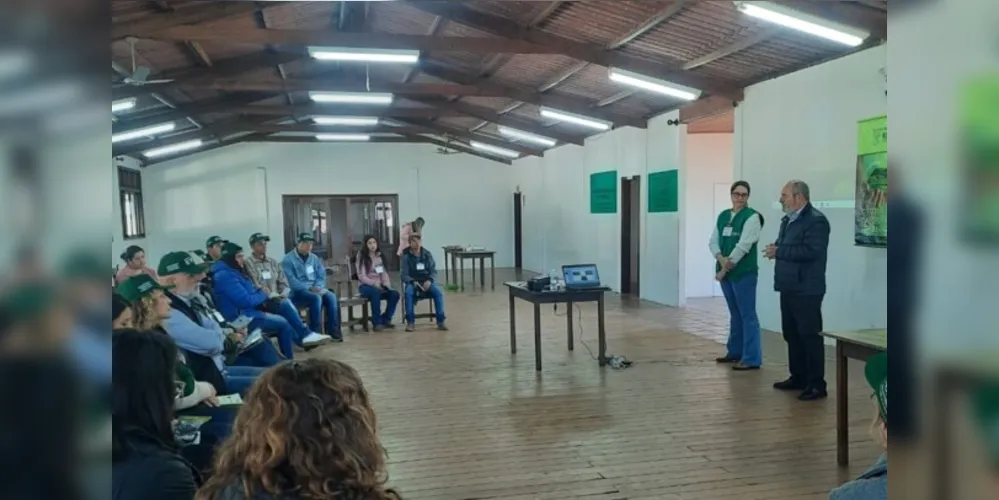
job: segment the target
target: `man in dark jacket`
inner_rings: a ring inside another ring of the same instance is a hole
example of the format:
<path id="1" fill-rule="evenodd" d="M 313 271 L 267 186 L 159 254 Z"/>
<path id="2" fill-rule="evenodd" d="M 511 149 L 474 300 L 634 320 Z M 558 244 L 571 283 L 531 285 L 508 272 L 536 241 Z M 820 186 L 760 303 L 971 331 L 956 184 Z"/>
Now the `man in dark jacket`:
<path id="1" fill-rule="evenodd" d="M 437 273 L 435 262 L 431 253 L 422 246 L 422 237 L 418 234 L 411 234 L 408 239 L 410 245 L 403 253 L 400 266 L 405 298 L 405 311 L 407 326 L 406 331 L 411 332 L 415 327 L 415 306 L 416 300 L 424 298 L 431 298 L 434 302 L 438 330 L 446 331 L 445 320 L 443 293 L 436 281 Z"/>
<path id="2" fill-rule="evenodd" d="M 781 193 L 781 204 L 786 215 L 783 217 L 777 241 L 767 246 L 763 253 L 768 259 L 776 260 L 774 287 L 780 294 L 783 336 L 788 345 L 790 379 L 774 384 L 775 389 L 801 391 L 799 400 L 810 401 L 828 397 L 824 378 L 825 364 L 822 314 L 821 308 L 826 289 L 826 273 L 830 226 L 826 216 L 811 205 L 809 186 L 802 181 L 794 180 L 786 184 Z"/>

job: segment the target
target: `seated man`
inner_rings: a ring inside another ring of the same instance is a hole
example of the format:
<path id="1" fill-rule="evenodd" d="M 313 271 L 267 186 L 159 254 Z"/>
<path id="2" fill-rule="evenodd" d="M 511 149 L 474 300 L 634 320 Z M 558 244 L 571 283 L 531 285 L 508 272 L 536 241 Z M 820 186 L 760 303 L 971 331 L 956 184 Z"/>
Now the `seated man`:
<path id="1" fill-rule="evenodd" d="M 254 233 L 249 239 L 251 254 L 246 260 L 246 269 L 253 278 L 256 284 L 273 298 L 279 297 L 289 298 L 291 290 L 281 265 L 274 259 L 267 256 L 267 246 L 270 241 L 270 237 L 260 233 Z"/>
<path id="2" fill-rule="evenodd" d="M 291 289 L 290 299 L 298 307 L 306 307 L 309 311 L 309 327 L 316 332 L 322 331 L 323 307 L 326 309 L 326 333 L 336 342 L 343 342 L 340 326 L 339 304 L 336 295 L 327 288 L 326 270 L 319 257 L 311 253 L 314 241 L 312 233 L 301 233 L 297 239 L 297 247 L 283 257 L 282 267 Z"/>
<path id="3" fill-rule="evenodd" d="M 433 300 L 436 316 L 438 330 L 446 331 L 443 297 L 443 293 L 436 281 L 436 269 L 435 262 L 430 252 L 422 247 L 422 237 L 418 234 L 412 234 L 409 238 L 409 246 L 403 253 L 401 263 L 401 278 L 404 288 L 405 297 L 406 332 L 412 332 L 415 328 L 415 307 L 416 299 L 427 297 Z"/>
<path id="4" fill-rule="evenodd" d="M 216 235 L 208 238 L 205 245 L 206 249 L 202 256 L 206 262 L 213 263 L 221 259 L 223 245 L 228 241 Z"/>

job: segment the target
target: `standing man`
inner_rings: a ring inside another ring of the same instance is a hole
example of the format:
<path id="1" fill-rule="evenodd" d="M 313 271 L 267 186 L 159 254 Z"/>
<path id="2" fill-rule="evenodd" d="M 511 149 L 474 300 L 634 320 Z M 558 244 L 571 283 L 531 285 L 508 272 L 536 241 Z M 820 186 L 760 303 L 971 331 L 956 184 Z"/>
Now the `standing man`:
<path id="1" fill-rule="evenodd" d="M 282 267 L 291 288 L 290 298 L 297 307 L 305 307 L 309 308 L 310 328 L 314 331 L 321 331 L 322 327 L 323 309 L 326 308 L 326 327 L 325 334 L 331 336 L 335 342 L 343 342 L 340 326 L 338 299 L 334 293 L 327 289 L 326 269 L 318 257 L 311 252 L 315 239 L 311 233 L 306 232 L 300 234 L 297 239 L 297 247 L 283 257 Z"/>
<path id="2" fill-rule="evenodd" d="M 801 392 L 798 400 L 811 401 L 827 397 L 826 384 L 824 377 L 825 365 L 824 342 L 820 334 L 823 330 L 822 303 L 826 289 L 826 273 L 830 226 L 827 217 L 811 205 L 809 185 L 799 180 L 792 180 L 783 187 L 780 200 L 784 213 L 777 241 L 767 246 L 763 253 L 767 259 L 776 260 L 775 267 L 774 288 L 780 295 L 783 336 L 788 345 L 789 379 L 774 384 L 775 389 Z"/>
<path id="3" fill-rule="evenodd" d="M 290 297 L 291 289 L 281 265 L 274 259 L 267 256 L 267 246 L 270 241 L 269 236 L 259 233 L 254 233 L 249 239 L 251 255 L 246 261 L 246 268 L 256 283 L 272 298 L 281 297 L 286 299 Z"/>
<path id="4" fill-rule="evenodd" d="M 724 211 L 719 216 L 708 246 L 716 259 L 716 278 L 720 283 L 730 314 L 730 329 L 726 356 L 715 359 L 719 363 L 734 363 L 732 368 L 737 371 L 758 370 L 762 363 L 762 357 L 760 325 L 756 309 L 756 301 L 759 265 L 757 246 L 763 226 L 763 216 L 747 205 L 751 190 L 750 185 L 743 180 L 734 183 L 730 189 L 732 208 Z"/>
<path id="5" fill-rule="evenodd" d="M 415 234 L 422 235 L 425 222 L 422 217 L 419 217 L 412 222 L 405 224 L 401 229 L 400 240 L 397 255 L 400 259 L 404 253 L 410 246 L 410 237 Z"/>

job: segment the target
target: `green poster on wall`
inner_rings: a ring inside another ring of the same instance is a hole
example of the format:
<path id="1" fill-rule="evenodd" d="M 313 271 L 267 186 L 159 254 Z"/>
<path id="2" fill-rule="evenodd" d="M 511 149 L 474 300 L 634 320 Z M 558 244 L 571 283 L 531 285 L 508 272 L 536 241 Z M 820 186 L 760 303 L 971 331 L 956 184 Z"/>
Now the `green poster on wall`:
<path id="1" fill-rule="evenodd" d="M 674 213 L 678 212 L 679 204 L 679 193 L 678 170 L 665 171 L 652 173 L 648 177 L 648 209 L 649 213 Z"/>
<path id="2" fill-rule="evenodd" d="M 888 163 L 887 158 L 888 145 L 887 116 L 881 116 L 858 122 L 855 201 L 855 243 L 864 246 L 887 246 Z"/>
<path id="3" fill-rule="evenodd" d="M 591 174 L 590 179 L 590 214 L 613 214 L 617 212 L 617 171 L 607 171 Z"/>

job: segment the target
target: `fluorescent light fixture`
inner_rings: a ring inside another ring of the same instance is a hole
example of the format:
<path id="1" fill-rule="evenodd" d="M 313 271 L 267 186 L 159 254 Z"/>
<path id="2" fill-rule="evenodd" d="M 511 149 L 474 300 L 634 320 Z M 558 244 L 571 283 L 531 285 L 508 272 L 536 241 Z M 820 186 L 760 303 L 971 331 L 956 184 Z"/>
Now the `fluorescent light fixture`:
<path id="1" fill-rule="evenodd" d="M 403 63 L 410 64 L 418 62 L 420 55 L 420 50 L 374 49 L 343 48 L 333 47 L 309 47 L 309 54 L 317 60 L 328 61 L 366 62 L 383 63 Z"/>
<path id="2" fill-rule="evenodd" d="M 176 153 L 199 148 L 203 145 L 203 141 L 200 139 L 196 139 L 167 146 L 165 146 L 148 150 L 141 154 L 147 158 L 152 158 L 170 155 Z"/>
<path id="3" fill-rule="evenodd" d="M 609 80 L 616 82 L 632 86 L 678 99 L 689 101 L 695 101 L 700 95 L 701 91 L 693 88 L 679 85 L 632 72 L 615 68 L 609 68 Z"/>
<path id="4" fill-rule="evenodd" d="M 793 9 L 767 1 L 748 1 L 736 0 L 735 4 L 738 10 L 750 16 L 849 46 L 854 47 L 861 45 L 869 35 L 869 33 L 816 16 L 797 11 Z"/>
<path id="5" fill-rule="evenodd" d="M 111 105 L 111 112 L 116 113 L 127 110 L 132 109 L 136 106 L 136 98 L 128 98 L 120 100 L 117 101 L 113 101 Z"/>
<path id="6" fill-rule="evenodd" d="M 319 125 L 342 126 L 375 126 L 379 124 L 379 118 L 375 117 L 363 117 L 341 116 L 314 116 L 312 119 L 315 124 Z"/>
<path id="7" fill-rule="evenodd" d="M 327 134 L 316 134 L 315 138 L 320 141 L 367 141 L 372 137 L 368 134 L 333 133 Z"/>
<path id="8" fill-rule="evenodd" d="M 151 137 L 160 134 L 172 131 L 176 128 L 176 124 L 172 122 L 155 125 L 117 134 L 112 134 L 112 143 L 116 143 L 144 137 Z"/>
<path id="9" fill-rule="evenodd" d="M 346 92 L 310 92 L 309 95 L 313 101 L 323 103 L 341 103 L 364 104 L 374 104 L 387 105 L 392 103 L 394 95 L 385 93 Z"/>
<path id="10" fill-rule="evenodd" d="M 613 124 L 609 122 L 551 109 L 542 107 L 540 112 L 541 116 L 552 119 L 571 123 L 603 131 L 609 130 Z"/>
<path id="11" fill-rule="evenodd" d="M 520 153 L 515 151 L 490 145 L 476 141 L 470 141 L 469 143 L 472 148 L 494 155 L 504 157 L 515 159 L 521 157 Z"/>
<path id="12" fill-rule="evenodd" d="M 498 130 L 500 134 L 512 139 L 529 142 L 547 147 L 554 147 L 558 142 L 554 139 L 522 131 L 504 126 L 498 126 Z"/>
<path id="13" fill-rule="evenodd" d="M 33 70 L 37 65 L 37 61 L 34 54 L 26 50 L 10 49 L 6 50 L 0 50 L 0 82 L 11 80 L 21 77 Z"/>

